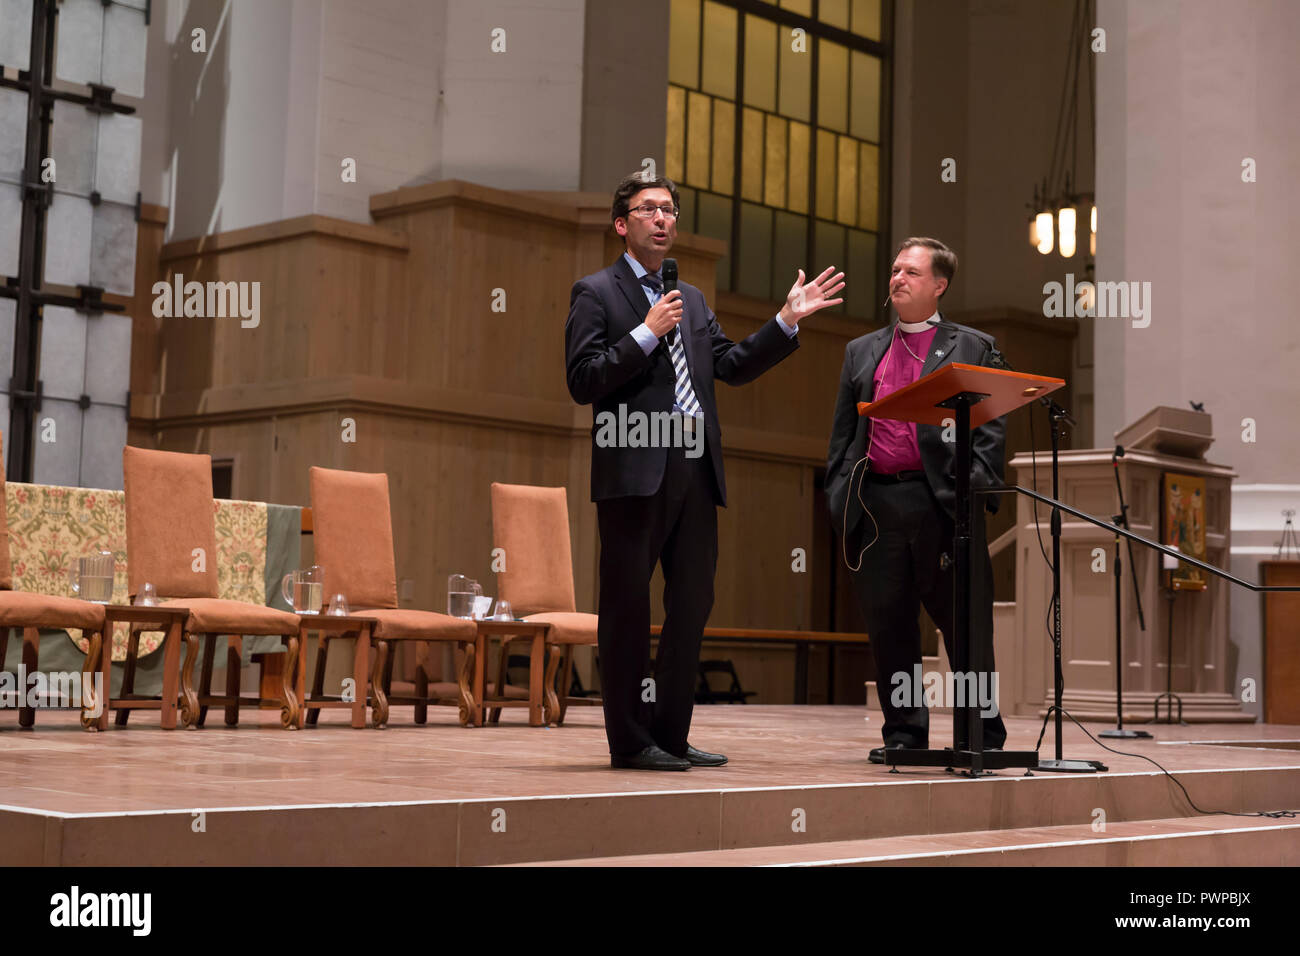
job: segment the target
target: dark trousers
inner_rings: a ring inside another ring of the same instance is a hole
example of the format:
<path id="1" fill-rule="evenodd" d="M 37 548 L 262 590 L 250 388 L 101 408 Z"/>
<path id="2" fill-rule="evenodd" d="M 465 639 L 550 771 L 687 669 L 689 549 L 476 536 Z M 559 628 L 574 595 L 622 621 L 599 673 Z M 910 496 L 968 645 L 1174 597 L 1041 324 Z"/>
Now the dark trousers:
<path id="1" fill-rule="evenodd" d="M 713 605 L 717 547 L 717 521 L 712 468 L 707 454 L 687 459 L 682 448 L 669 448 L 664 480 L 654 496 L 614 498 L 597 503 L 600 540 L 599 609 L 598 637 L 601 685 L 607 736 L 611 755 L 630 756 L 655 743 L 673 755 L 684 756 L 693 709 L 702 633 Z M 650 581 L 656 565 L 663 566 L 665 618 L 653 674 L 650 670 Z"/>
<path id="2" fill-rule="evenodd" d="M 909 690 L 922 659 L 918 614 L 921 603 L 941 631 L 951 668 L 956 669 L 953 645 L 954 569 L 950 559 L 953 548 L 953 521 L 935 499 L 925 479 L 891 483 L 863 481 L 861 495 L 872 516 L 865 515 L 848 540 L 847 555 L 851 566 L 879 527 L 879 539 L 863 554 L 859 570 L 853 573 L 854 588 L 862 609 L 875 658 L 877 695 L 884 716 L 883 737 L 886 744 L 901 743 L 908 747 L 929 747 L 929 712 L 923 703 L 911 707 L 912 695 L 908 693 L 904 706 L 895 706 L 893 674 L 907 674 Z M 982 634 L 989 652 L 989 671 L 996 669 L 992 657 L 992 565 L 986 545 L 972 548 L 972 559 L 983 584 L 971 598 L 971 640 Z M 1000 714 L 983 718 L 983 747 L 1003 747 L 1007 734 Z"/>

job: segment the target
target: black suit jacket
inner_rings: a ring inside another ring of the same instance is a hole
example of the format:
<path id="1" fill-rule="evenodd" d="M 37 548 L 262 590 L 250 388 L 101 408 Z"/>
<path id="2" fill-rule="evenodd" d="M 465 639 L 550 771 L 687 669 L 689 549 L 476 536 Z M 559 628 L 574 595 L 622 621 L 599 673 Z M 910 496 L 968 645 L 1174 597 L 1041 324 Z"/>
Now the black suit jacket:
<path id="1" fill-rule="evenodd" d="M 850 477 L 856 464 L 866 453 L 871 419 L 858 415 L 857 402 L 872 400 L 873 376 L 892 338 L 895 327 L 891 325 L 853 340 L 847 346 L 833 421 L 826 476 L 826 494 L 836 530 L 853 531 L 863 516 L 855 491 L 868 465 L 859 465 L 850 490 Z M 950 362 L 1000 367 L 1005 363 L 991 335 L 941 319 L 937 330 L 922 369 L 922 376 Z M 955 490 L 954 465 L 956 443 L 942 441 L 942 427 L 922 424 L 917 425 L 918 446 L 927 480 L 937 499 L 951 517 L 954 513 Z M 986 487 L 1003 482 L 1005 416 L 992 420 L 972 431 L 972 487 Z M 997 511 L 999 496 L 984 496 L 989 511 Z"/>
<path id="2" fill-rule="evenodd" d="M 650 308 L 644 289 L 622 254 L 613 265 L 574 283 L 565 331 L 567 382 L 571 396 L 579 404 L 593 404 L 596 417 L 607 411 L 617 416 L 621 404 L 629 412 L 660 413 L 673 411 L 675 376 L 665 342 L 646 356 L 630 331 L 643 322 Z M 715 378 L 733 386 L 750 382 L 798 348 L 798 336 L 788 337 L 774 318 L 740 343 L 727 338 L 698 288 L 680 281 L 684 309 L 679 327 L 694 390 L 703 412 L 706 450 L 712 461 L 717 505 L 725 505 L 726 497 L 719 424 L 714 393 Z M 596 442 L 597 423 L 593 422 L 591 493 L 593 502 L 623 496 L 649 496 L 659 490 L 667 460 L 667 448 L 600 447 Z"/>

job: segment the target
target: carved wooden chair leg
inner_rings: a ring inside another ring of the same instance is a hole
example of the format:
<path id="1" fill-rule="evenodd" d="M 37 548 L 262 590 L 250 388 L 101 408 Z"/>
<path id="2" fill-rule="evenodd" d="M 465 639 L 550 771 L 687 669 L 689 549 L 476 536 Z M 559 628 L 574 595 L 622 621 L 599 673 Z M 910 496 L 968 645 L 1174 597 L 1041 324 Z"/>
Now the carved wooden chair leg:
<path id="1" fill-rule="evenodd" d="M 241 672 L 242 668 L 242 635 L 227 635 L 226 671 L 226 696 L 233 701 L 225 706 L 225 725 L 230 726 L 237 726 L 239 721 Z M 286 670 L 291 674 L 292 666 L 286 666 Z"/>
<path id="2" fill-rule="evenodd" d="M 129 632 L 128 645 L 121 690 L 121 696 L 125 698 L 134 693 L 134 683 L 138 659 L 139 643 L 141 631 L 138 626 L 132 626 Z M 114 718 L 115 725 L 119 727 L 125 727 L 129 721 L 130 709 L 119 709 Z"/>
<path id="3" fill-rule="evenodd" d="M 281 688 L 282 694 L 281 722 L 283 729 L 298 730 L 300 705 L 297 699 L 295 665 L 298 659 L 299 637 L 297 633 L 284 636 L 286 647 L 286 664 L 282 672 Z"/>
<path id="4" fill-rule="evenodd" d="M 202 727 L 205 722 L 209 707 L 204 701 L 211 696 L 211 682 L 214 666 L 217 634 L 204 634 L 203 638 L 204 642 L 202 667 L 200 679 L 199 696 L 200 704 L 198 714 L 197 726 Z"/>
<path id="5" fill-rule="evenodd" d="M 23 627 L 22 666 L 29 676 L 39 671 L 39 629 L 34 627 Z M 27 687 L 18 687 L 18 693 L 20 705 L 19 714 L 19 726 L 29 728 L 34 725 L 35 709 L 26 705 L 27 695 Z"/>
<path id="6" fill-rule="evenodd" d="M 89 641 L 86 657 L 82 670 L 82 702 L 81 724 L 88 731 L 99 731 L 99 716 L 108 704 L 109 688 L 105 687 L 101 689 L 96 686 L 96 678 L 100 673 L 102 651 L 104 638 L 100 632 L 87 633 L 84 629 L 81 635 Z"/>
<path id="7" fill-rule="evenodd" d="M 559 668 L 562 653 L 557 645 L 551 645 L 548 649 L 549 653 L 543 683 L 544 701 L 543 720 L 545 725 L 558 722 L 559 716 L 559 703 L 555 689 L 556 673 Z"/>
<path id="8" fill-rule="evenodd" d="M 315 667 L 309 699 L 319 699 L 323 694 L 323 690 L 330 642 L 322 631 L 318 636 L 318 644 Z M 320 707 L 307 710 L 305 719 L 308 725 L 315 727 L 320 715 Z M 364 688 L 359 688 L 356 693 L 364 693 Z M 300 703 L 305 706 L 305 701 Z"/>
<path id="9" fill-rule="evenodd" d="M 563 658 L 560 669 L 558 695 L 559 693 L 559 705 L 558 718 L 556 722 L 556 726 L 562 726 L 566 715 L 572 683 L 573 657 L 573 644 L 565 644 L 563 652 Z"/>
<path id="10" fill-rule="evenodd" d="M 415 666 L 416 670 L 414 675 L 415 695 L 418 699 L 414 706 L 414 720 L 417 725 L 422 725 L 427 722 L 428 702 L 428 687 L 429 683 L 427 666 L 429 657 L 432 652 L 432 646 L 427 642 L 421 644 L 420 649 Z"/>
<path id="11" fill-rule="evenodd" d="M 187 631 L 184 635 L 186 646 L 186 654 L 181 673 L 182 723 L 186 729 L 196 729 L 198 724 L 199 709 L 199 700 L 193 686 L 193 666 L 198 655 L 199 635 Z"/>
<path id="12" fill-rule="evenodd" d="M 386 697 L 391 696 L 392 692 L 391 686 L 395 660 L 398 650 L 401 645 L 397 643 L 390 642 L 389 653 L 386 658 L 383 673 L 383 687 Z"/>
<path id="13" fill-rule="evenodd" d="M 389 707 L 384 688 L 383 676 L 386 666 L 386 661 L 388 654 L 388 642 L 383 640 L 375 640 L 374 645 L 376 651 L 371 680 L 373 697 L 372 712 L 372 723 L 377 730 L 386 727 Z"/>
<path id="14" fill-rule="evenodd" d="M 475 663 L 475 647 L 473 642 L 464 642 L 464 662 L 457 675 L 459 706 L 459 721 L 462 726 L 474 726 L 477 709 L 472 688 Z"/>

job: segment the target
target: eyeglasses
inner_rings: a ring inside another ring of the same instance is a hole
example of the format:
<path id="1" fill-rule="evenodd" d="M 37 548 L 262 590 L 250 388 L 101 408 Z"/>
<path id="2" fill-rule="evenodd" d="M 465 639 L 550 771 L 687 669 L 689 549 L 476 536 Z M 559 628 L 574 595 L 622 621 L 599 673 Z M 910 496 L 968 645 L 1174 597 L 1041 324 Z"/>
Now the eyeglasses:
<path id="1" fill-rule="evenodd" d="M 645 203 L 629 210 L 629 212 L 639 218 L 648 220 L 654 218 L 656 212 L 661 212 L 666 220 L 674 220 L 678 217 L 679 211 L 677 207 L 669 205 L 658 206 L 650 203 Z"/>

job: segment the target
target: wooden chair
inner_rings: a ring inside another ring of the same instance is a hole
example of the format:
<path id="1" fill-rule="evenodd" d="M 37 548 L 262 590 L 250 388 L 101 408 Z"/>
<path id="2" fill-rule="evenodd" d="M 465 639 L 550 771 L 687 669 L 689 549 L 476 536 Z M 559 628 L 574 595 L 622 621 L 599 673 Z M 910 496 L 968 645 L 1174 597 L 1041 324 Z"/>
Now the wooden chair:
<path id="1" fill-rule="evenodd" d="M 461 724 L 476 723 L 476 703 L 470 686 L 477 629 L 475 622 L 436 612 L 399 608 L 398 603 L 388 480 L 387 475 L 311 467 L 310 475 L 315 561 L 324 571 L 324 595 L 345 594 L 352 616 L 375 621 L 371 644 L 376 650 L 371 682 L 374 696 L 372 719 L 376 727 L 386 726 L 390 704 L 414 704 L 416 724 L 425 724 L 429 703 L 458 705 Z M 394 644 L 409 642 L 425 644 L 450 643 L 465 650 L 465 665 L 457 676 L 455 698 L 429 697 L 425 661 L 418 661 L 415 696 L 390 696 Z M 317 660 L 318 671 L 323 671 L 328 646 L 323 644 Z"/>
<path id="2" fill-rule="evenodd" d="M 105 612 L 103 606 L 77 599 L 11 590 L 13 584 L 5 501 L 5 478 L 0 468 L 0 670 L 3 666 L 11 628 L 21 628 L 23 632 L 21 666 L 29 676 L 39 670 L 39 628 L 66 628 L 80 630 L 97 650 L 105 628 Z M 25 705 L 27 686 L 19 686 L 19 726 L 27 728 L 34 726 L 35 710 Z M 102 701 L 87 700 L 83 688 L 83 703 L 93 708 L 96 703 L 106 707 L 109 688 L 104 687 Z"/>
<path id="3" fill-rule="evenodd" d="M 218 598 L 215 521 L 210 456 L 140 449 L 128 446 L 123 450 L 129 590 L 133 599 L 147 581 L 153 583 L 163 606 L 185 608 L 189 615 L 182 631 L 187 653 L 181 669 L 182 723 L 190 729 L 203 726 L 209 705 L 225 706 L 225 724 L 237 726 L 240 707 L 258 707 L 273 700 L 240 695 L 242 636 L 247 635 L 279 635 L 286 644 L 289 660 L 296 660 L 300 616 L 262 605 Z M 217 638 L 224 635 L 228 638 L 226 695 L 211 695 L 211 683 Z M 292 684 L 292 668 L 286 668 L 280 698 L 282 727 L 296 730 L 298 703 Z M 200 636 L 206 640 L 199 692 L 194 692 L 192 674 Z"/>
<path id="4" fill-rule="evenodd" d="M 549 658 L 545 677 L 548 719 L 561 726 L 569 703 L 601 704 L 599 697 L 571 697 L 565 685 L 556 693 L 556 674 L 567 684 L 572 668 L 573 647 L 581 645 L 596 646 L 598 616 L 576 611 L 566 489 L 492 483 L 491 490 L 494 547 L 504 549 L 505 570 L 497 574 L 498 596 L 509 602 L 516 617 L 551 624 L 547 640 Z M 509 648 L 503 646 L 497 686 L 505 687 Z"/>

